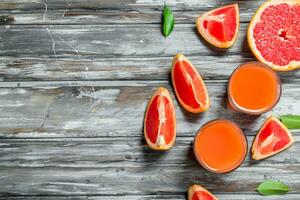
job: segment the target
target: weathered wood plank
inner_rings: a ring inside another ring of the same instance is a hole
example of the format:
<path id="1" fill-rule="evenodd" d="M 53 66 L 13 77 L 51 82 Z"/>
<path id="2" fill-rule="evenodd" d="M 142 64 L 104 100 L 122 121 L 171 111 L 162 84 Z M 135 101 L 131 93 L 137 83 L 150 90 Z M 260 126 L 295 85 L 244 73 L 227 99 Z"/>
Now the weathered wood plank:
<path id="1" fill-rule="evenodd" d="M 0 197 L 1 200 L 20 200 L 18 199 L 27 200 L 42 200 L 40 199 L 47 200 L 88 200 L 86 199 L 93 200 L 108 200 L 106 199 L 113 200 L 151 200 L 156 199 L 163 200 L 161 199 L 176 200 L 187 200 L 186 195 L 168 195 L 160 194 L 156 195 L 155 194 L 151 195 L 130 195 L 122 196 L 124 195 L 118 196 L 84 196 L 27 196 L 5 197 Z M 288 194 L 281 196 L 272 196 L 266 197 L 260 196 L 257 194 L 243 194 L 239 195 L 231 194 L 221 194 L 217 193 L 216 195 L 219 199 L 226 200 L 266 200 L 264 199 L 273 200 L 299 200 L 299 198 L 300 194 Z"/>
<path id="2" fill-rule="evenodd" d="M 144 114 L 147 102 L 157 86 L 164 86 L 171 90 L 169 82 L 163 81 L 123 81 L 71 82 L 65 82 L 7 82 L 1 83 L 0 87 L 9 87 L 0 89 L 0 109 L 1 113 L 0 120 L 0 135 L 3 137 L 92 137 L 115 136 L 140 136 L 142 132 L 142 127 Z M 210 120 L 217 118 L 227 118 L 236 122 L 250 135 L 258 130 L 266 116 L 272 113 L 276 115 L 285 114 L 300 114 L 299 100 L 300 96 L 298 84 L 292 82 L 283 84 L 283 90 L 282 97 L 279 103 L 271 112 L 259 117 L 236 113 L 227 109 L 226 96 L 226 82 L 222 81 L 206 81 L 212 105 L 208 111 L 199 115 L 188 114 L 175 102 L 177 118 L 177 128 L 179 136 L 193 136 L 202 124 Z M 18 88 L 8 88 L 10 87 L 20 87 Z"/>
<path id="3" fill-rule="evenodd" d="M 12 57 L 0 57 L 0 76 L 4 81 L 25 80 L 99 80 L 116 79 L 129 80 L 133 79 L 138 80 L 167 80 L 169 77 L 171 67 L 172 57 L 150 57 L 146 56 L 143 58 L 125 57 L 115 58 L 97 58 L 90 60 L 91 59 L 75 58 L 59 58 L 56 60 L 52 58 L 24 57 L 20 58 Z M 250 55 L 230 55 L 223 57 L 220 59 L 218 55 L 209 55 L 205 56 L 188 56 L 191 61 L 199 71 L 204 79 L 227 79 L 231 72 L 239 65 L 244 62 L 253 60 L 254 58 Z M 288 73 L 282 73 L 282 77 L 289 77 L 300 78 L 300 70 Z"/>
<path id="4" fill-rule="evenodd" d="M 121 195 L 168 194 L 184 194 L 188 186 L 194 183 L 198 183 L 217 193 L 221 191 L 224 195 L 217 195 L 225 198 L 243 196 L 242 193 L 254 193 L 256 186 L 265 179 L 278 179 L 289 185 L 292 189 L 292 193 L 300 193 L 300 166 L 298 153 L 300 148 L 300 138 L 297 134 L 295 144 L 287 150 L 277 155 L 262 161 L 253 161 L 248 157 L 242 166 L 232 173 L 221 175 L 211 173 L 201 168 L 194 159 L 192 151 L 192 137 L 179 137 L 174 147 L 169 151 L 165 153 L 150 150 L 142 141 L 142 137 L 120 138 L 93 138 L 37 139 L 2 139 L 0 145 L 0 173 L 1 181 L 5 183 L 0 189 L 0 195 Z M 248 137 L 250 146 L 254 136 Z M 255 194 L 251 197 L 259 198 Z M 225 193 L 237 193 L 235 195 Z M 170 196 L 165 199 L 172 199 Z"/>
<path id="5" fill-rule="evenodd" d="M 72 25 L 30 25 L 26 26 L 22 25 L 8 25 L 1 29 L 0 40 L 0 56 L 13 56 L 18 57 L 23 55 L 30 56 L 37 56 L 41 57 L 45 56 L 55 58 L 73 57 L 74 59 L 87 58 L 91 59 L 95 57 L 113 57 L 130 56 L 134 57 L 165 56 L 173 56 L 179 52 L 190 55 L 193 54 L 200 57 L 206 55 L 219 55 L 220 59 L 225 56 L 240 54 L 238 55 L 249 54 L 249 50 L 246 43 L 245 37 L 247 25 L 242 23 L 238 40 L 234 46 L 225 52 L 217 52 L 218 50 L 212 50 L 201 38 L 197 32 L 195 25 L 189 24 L 181 24 L 175 27 L 173 32 L 167 39 L 162 35 L 160 25 L 156 24 L 149 24 L 145 25 L 139 24 L 134 25 L 82 25 L 78 26 Z"/>
<path id="6" fill-rule="evenodd" d="M 139 25 L 121 26 L 98 26 L 17 26 L 13 25 L 1 32 L 0 37 L 0 56 L 0 75 L 3 80 L 88 80 L 125 79 L 168 79 L 172 57 L 177 53 L 183 53 L 187 55 L 199 70 L 205 79 L 226 79 L 235 67 L 244 62 L 255 59 L 250 52 L 245 41 L 245 32 L 246 26 L 241 27 L 243 28 L 236 45 L 226 52 L 217 52 L 202 42 L 192 25 L 182 25 L 169 38 L 164 39 L 160 32 L 158 25 L 153 25 L 143 26 Z M 284 77 L 293 77 L 293 79 L 300 77 L 300 70 L 287 73 L 282 73 Z"/>
<path id="7" fill-rule="evenodd" d="M 45 11 L 43 7 L 42 10 L 23 12 L 7 11 L 0 14 L 3 15 L 7 15 L 13 17 L 14 21 L 1 22 L 0 25 L 7 25 L 11 24 L 26 25 L 51 24 L 60 25 L 70 24 L 74 25 L 87 24 L 161 24 L 161 18 L 163 6 L 158 6 L 160 7 L 154 10 L 137 9 L 131 10 L 122 10 L 108 9 L 104 8 L 95 10 L 92 7 L 92 10 L 72 9 L 68 8 L 61 10 L 48 10 L 46 14 L 44 14 Z M 179 11 L 173 10 L 173 14 L 175 15 L 176 25 L 181 24 L 195 24 L 196 18 L 206 11 L 210 9 L 210 8 L 199 8 L 199 10 Z M 250 9 L 244 10 L 240 10 L 240 17 L 241 23 L 248 23 L 258 6 Z"/>
<path id="8" fill-rule="evenodd" d="M 26 167 L 30 168 L 41 167 L 55 167 L 86 168 L 95 168 L 100 167 L 104 168 L 113 167 L 139 167 L 148 166 L 149 168 L 158 166 L 160 167 L 181 165 L 188 166 L 193 168 L 198 166 L 193 154 L 192 145 L 194 137 L 177 137 L 175 146 L 170 151 L 163 153 L 159 151 L 153 151 L 147 146 L 142 134 L 138 137 L 132 137 L 128 138 L 120 137 L 90 138 L 67 138 L 45 139 L 2 139 L 0 145 L 0 167 Z M 249 154 L 241 167 L 246 168 L 253 165 L 257 167 L 264 167 L 273 165 L 279 168 L 284 168 L 292 170 L 297 173 L 300 173 L 300 169 L 295 168 L 300 165 L 299 151 L 300 149 L 300 136 L 299 131 L 294 133 L 296 142 L 292 147 L 276 156 L 271 157 L 263 161 L 253 161 Z M 248 145 L 250 149 L 254 136 L 248 136 Z"/>
<path id="9" fill-rule="evenodd" d="M 11 57 L 0 57 L 0 76 L 4 81 L 44 80 L 108 80 L 114 79 L 123 80 L 168 80 L 170 76 L 172 57 L 147 57 L 141 58 L 137 57 L 105 58 L 86 59 L 70 58 L 59 58 L 55 60 L 52 58 L 25 57 L 21 58 Z M 230 55 L 222 57 L 218 55 L 194 56 L 187 56 L 202 75 L 203 79 L 223 80 L 228 78 L 234 69 L 241 64 L 245 62 L 254 60 L 253 56 L 249 54 L 239 55 Z M 280 73 L 282 80 L 300 79 L 300 70 L 295 71 Z"/>
<path id="10" fill-rule="evenodd" d="M 196 163 L 191 151 L 191 138 L 179 138 L 175 147 L 166 153 L 151 151 L 140 142 L 140 138 L 126 138 L 70 139 L 49 141 L 45 140 L 1 140 L 1 148 L 0 165 L 1 169 L 0 174 L 1 180 L 4 184 L 0 187 L 0 195 L 95 195 L 160 194 L 172 194 L 185 193 L 187 187 L 195 182 L 203 185 L 214 192 L 233 193 L 254 193 L 257 185 L 265 179 L 278 179 L 289 185 L 294 193 L 300 193 L 300 168 L 298 155 L 300 144 L 300 137 L 296 136 L 296 143 L 288 150 L 278 155 L 260 162 L 247 161 L 234 172 L 224 175 L 213 174 L 203 169 Z M 249 137 L 249 145 L 254 137 Z"/>
<path id="11" fill-rule="evenodd" d="M 112 0 L 114 1 L 106 0 L 99 1 L 97 0 L 53 0 L 49 1 L 37 0 L 2 0 L 1 3 L 0 10 L 34 11 L 35 10 L 43 10 L 45 7 L 44 3 L 46 3 L 48 9 L 56 10 L 60 10 L 68 8 L 69 9 L 97 10 L 102 9 L 127 10 L 134 9 L 132 10 L 140 9 L 144 9 L 155 10 L 159 9 L 161 10 L 165 2 L 170 6 L 174 6 L 173 10 L 186 10 L 184 11 L 196 10 L 206 8 L 213 8 L 222 5 L 226 5 L 229 3 L 225 1 L 213 0 L 193 1 L 195 0 L 166 0 L 168 1 L 160 0 Z M 235 2 L 246 8 L 250 9 L 251 7 L 258 6 L 263 2 L 262 0 L 258 1 L 251 1 L 245 2 L 241 0 L 235 1 Z"/>
<path id="12" fill-rule="evenodd" d="M 294 194 L 300 191 L 299 162 L 298 154 L 300 146 L 300 137 L 296 136 L 296 143 L 285 152 L 260 162 L 251 161 L 248 156 L 245 162 L 237 171 L 224 175 L 216 175 L 201 169 L 194 159 L 191 148 L 193 137 L 179 137 L 174 148 L 166 153 L 154 151 L 143 145 L 141 138 L 93 138 L 89 139 L 81 138 L 57 139 L 48 140 L 40 139 L 12 140 L 2 139 L 0 147 L 2 153 L 0 157 L 1 169 L 0 175 L 3 182 L 7 183 L 3 190 L 0 189 L 0 194 L 20 195 L 25 194 L 59 195 L 94 194 L 100 195 L 109 194 L 143 194 L 168 193 L 173 194 L 184 193 L 186 188 L 193 183 L 201 183 L 213 191 L 226 193 L 227 192 L 240 194 L 244 192 L 250 193 L 255 191 L 255 187 L 264 179 L 279 179 L 290 185 Z M 248 137 L 250 145 L 254 137 Z M 15 188 L 14 182 L 18 182 L 19 187 Z M 292 179 L 289 174 L 293 174 Z"/>
<path id="13" fill-rule="evenodd" d="M 0 6 L 1 14 L 7 14 L 15 17 L 15 24 L 80 24 L 129 23 L 161 23 L 161 15 L 164 3 L 164 0 L 154 1 L 135 1 L 131 0 L 121 1 L 122 0 L 114 1 L 76 1 L 72 0 L 58 1 L 16 1 L 2 1 Z M 178 0 L 180 1 L 171 0 L 166 3 L 172 8 L 176 18 L 176 24 L 183 23 L 195 23 L 196 17 L 206 11 L 222 5 L 226 5 L 230 3 L 216 0 L 195 1 Z M 240 5 L 241 22 L 248 22 L 254 12 L 263 2 L 263 0 L 258 1 L 235 1 Z"/>
<path id="14" fill-rule="evenodd" d="M 246 167 L 241 167 L 229 174 L 223 175 L 213 174 L 204 170 L 199 166 L 175 165 L 177 166 L 161 166 L 149 165 L 129 167 L 120 165 L 111 167 L 102 167 L 99 161 L 99 166 L 94 168 L 68 167 L 36 167 L 32 168 L 24 167 L 1 167 L 1 180 L 4 184 L 0 188 L 0 194 L 19 195 L 117 195 L 140 194 L 173 194 L 184 193 L 189 185 L 196 183 L 201 184 L 213 192 L 221 191 L 224 193 L 253 193 L 258 184 L 267 179 L 281 180 L 291 187 L 291 191 L 299 193 L 300 189 L 300 182 L 299 165 L 295 164 L 288 166 L 266 165 Z"/>

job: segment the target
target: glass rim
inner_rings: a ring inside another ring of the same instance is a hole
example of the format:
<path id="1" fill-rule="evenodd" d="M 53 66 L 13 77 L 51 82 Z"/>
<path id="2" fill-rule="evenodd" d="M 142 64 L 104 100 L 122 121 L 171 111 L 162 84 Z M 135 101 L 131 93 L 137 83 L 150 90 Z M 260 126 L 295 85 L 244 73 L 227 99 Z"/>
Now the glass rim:
<path id="1" fill-rule="evenodd" d="M 259 61 L 250 61 L 239 65 L 236 69 L 234 69 L 230 76 L 228 83 L 227 90 L 229 104 L 237 111 L 251 115 L 260 115 L 269 111 L 275 107 L 279 101 L 281 97 L 282 91 L 282 84 L 280 79 L 278 75 L 272 68 L 265 64 Z M 244 67 L 248 64 L 253 64 L 257 65 L 266 69 L 273 74 L 276 80 L 277 86 L 277 93 L 276 98 L 272 104 L 266 108 L 262 110 L 252 110 L 244 108 L 240 106 L 233 100 L 230 90 L 230 86 L 232 79 L 235 74 L 240 68 Z"/>
<path id="2" fill-rule="evenodd" d="M 211 172 L 219 174 L 225 174 L 233 171 L 240 167 L 245 160 L 248 153 L 248 140 L 245 134 L 241 128 L 234 122 L 230 120 L 223 118 L 219 118 L 221 119 L 217 119 L 211 120 L 202 125 L 197 132 L 194 138 L 193 145 L 193 152 L 196 159 L 199 164 L 205 169 Z M 228 169 L 222 170 L 217 171 L 212 169 L 208 167 L 208 165 L 203 162 L 201 158 L 200 159 L 196 153 L 196 149 L 195 145 L 197 137 L 201 134 L 201 130 L 210 124 L 218 122 L 219 121 L 223 121 L 227 122 L 232 125 L 238 129 L 238 131 L 244 140 L 245 143 L 244 154 L 241 160 L 235 165 L 233 165 L 233 167 Z"/>

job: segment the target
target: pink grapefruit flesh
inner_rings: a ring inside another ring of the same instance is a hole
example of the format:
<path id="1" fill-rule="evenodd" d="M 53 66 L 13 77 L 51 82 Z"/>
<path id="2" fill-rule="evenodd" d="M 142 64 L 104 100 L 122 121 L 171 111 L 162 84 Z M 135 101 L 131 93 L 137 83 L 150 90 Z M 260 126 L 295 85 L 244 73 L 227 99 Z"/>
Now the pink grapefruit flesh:
<path id="1" fill-rule="evenodd" d="M 217 200 L 217 199 L 214 195 L 204 188 L 202 186 L 198 185 L 193 185 L 189 187 L 188 194 L 188 200 Z"/>
<path id="2" fill-rule="evenodd" d="M 256 136 L 252 146 L 252 158 L 256 160 L 258 160 L 266 158 L 276 154 L 286 149 L 294 143 L 294 139 L 292 135 L 289 131 L 277 118 L 273 117 L 269 117 L 265 122 L 260 130 Z"/>
<path id="3" fill-rule="evenodd" d="M 215 9 L 205 13 L 201 16 L 197 18 L 196 25 L 199 33 L 207 42 L 216 47 L 223 48 L 228 48 L 232 46 L 235 41 L 237 37 L 239 26 L 239 9 L 237 4 L 230 5 Z"/>
<path id="4" fill-rule="evenodd" d="M 249 26 L 247 35 L 249 47 L 257 59 L 273 68 L 274 69 L 280 71 L 286 71 L 295 69 L 300 67 L 300 0 L 269 0 L 260 7 L 255 14 L 252 19 Z"/>
<path id="5" fill-rule="evenodd" d="M 173 60 L 172 73 L 171 71 L 172 79 L 172 83 L 177 97 L 181 105 L 188 111 L 194 113 L 198 113 L 206 111 L 210 107 L 210 103 L 207 91 L 204 83 L 200 75 L 192 64 L 185 56 L 181 54 L 177 54 Z"/>
<path id="6" fill-rule="evenodd" d="M 144 135 L 147 143 L 152 149 L 159 150 L 165 150 L 170 149 L 175 141 L 176 133 L 176 126 L 175 111 L 173 103 L 169 93 L 167 89 L 160 87 L 162 88 L 158 88 L 149 102 L 146 113 L 144 123 Z"/>

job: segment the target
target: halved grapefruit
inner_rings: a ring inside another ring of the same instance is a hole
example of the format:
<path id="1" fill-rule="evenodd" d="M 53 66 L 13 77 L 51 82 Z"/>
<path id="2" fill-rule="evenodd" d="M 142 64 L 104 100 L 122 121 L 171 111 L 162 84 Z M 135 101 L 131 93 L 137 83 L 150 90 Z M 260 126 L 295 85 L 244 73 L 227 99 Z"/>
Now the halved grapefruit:
<path id="1" fill-rule="evenodd" d="M 199 33 L 207 42 L 216 47 L 221 48 L 228 48 L 233 45 L 237 38 L 239 26 L 239 11 L 238 4 L 234 4 L 222 7 L 207 12 L 198 17 L 196 21 L 196 25 Z"/>
<path id="2" fill-rule="evenodd" d="M 292 135 L 286 127 L 275 117 L 271 116 L 265 122 L 260 130 L 256 136 L 252 146 L 252 158 L 255 160 L 260 160 L 269 157 L 282 151 L 286 149 L 294 143 L 294 139 Z"/>
<path id="3" fill-rule="evenodd" d="M 216 197 L 207 190 L 201 186 L 199 185 L 193 185 L 189 187 L 188 192 L 188 200 L 219 200 Z"/>
<path id="4" fill-rule="evenodd" d="M 300 0 L 269 0 L 260 7 L 253 16 L 248 28 L 247 38 L 249 46 L 252 52 L 258 60 L 270 66 L 275 70 L 282 71 L 289 71 L 300 67 Z"/>
<path id="5" fill-rule="evenodd" d="M 148 104 L 145 116 L 144 123 L 144 136 L 146 141 L 150 148 L 157 150 L 167 150 L 171 148 L 175 141 L 176 135 L 176 122 L 174 105 L 171 98 L 170 94 L 166 88 L 160 87 L 155 92 Z"/>
<path id="6" fill-rule="evenodd" d="M 194 113 L 198 113 L 203 112 L 209 108 L 210 104 L 208 93 L 206 89 L 205 85 L 200 75 L 192 64 L 185 56 L 181 54 L 177 54 L 173 59 L 171 75 L 172 77 L 172 83 L 177 97 L 181 105 L 188 111 Z"/>

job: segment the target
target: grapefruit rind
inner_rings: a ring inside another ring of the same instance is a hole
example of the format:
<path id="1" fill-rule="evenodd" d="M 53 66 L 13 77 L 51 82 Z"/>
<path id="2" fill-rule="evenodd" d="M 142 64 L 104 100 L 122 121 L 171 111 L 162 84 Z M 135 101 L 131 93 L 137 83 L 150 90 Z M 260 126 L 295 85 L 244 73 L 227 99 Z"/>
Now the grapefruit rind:
<path id="1" fill-rule="evenodd" d="M 206 12 L 196 19 L 196 26 L 198 31 L 203 38 L 210 44 L 216 47 L 221 48 L 230 48 L 234 44 L 236 40 L 238 35 L 239 25 L 239 9 L 238 4 L 233 4 L 214 9 L 210 11 Z M 227 7 L 231 7 L 234 6 L 236 10 L 236 28 L 234 36 L 231 41 L 221 42 L 219 41 L 209 34 L 207 32 L 202 26 L 203 22 L 207 16 L 211 13 L 216 11 L 220 9 L 223 9 Z"/>
<path id="2" fill-rule="evenodd" d="M 275 117 L 274 116 L 270 116 L 264 123 L 255 137 L 254 141 L 253 142 L 251 150 L 252 154 L 252 158 L 255 160 L 259 160 L 267 158 L 279 153 L 285 150 L 292 145 L 295 141 L 291 133 L 290 132 L 282 122 Z M 271 121 L 275 121 L 276 123 L 280 125 L 280 126 L 286 133 L 290 140 L 290 142 L 285 146 L 283 148 L 273 152 L 269 154 L 263 155 L 258 151 L 258 139 L 261 132 Z"/>
<path id="3" fill-rule="evenodd" d="M 164 150 L 168 150 L 174 145 L 176 137 L 176 121 L 175 108 L 171 97 L 170 94 L 167 89 L 163 87 L 159 87 L 154 93 L 147 106 L 144 122 L 144 137 L 147 143 L 150 148 L 155 150 L 159 150 L 163 151 Z M 146 129 L 146 118 L 148 114 L 148 111 L 152 102 L 156 96 L 161 95 L 162 95 L 168 99 L 170 104 L 172 105 L 174 111 L 172 116 L 174 121 L 174 134 L 173 138 L 169 144 L 159 145 L 155 144 L 157 143 L 152 143 L 150 139 L 148 137 Z"/>
<path id="4" fill-rule="evenodd" d="M 184 108 L 186 110 L 192 113 L 200 113 L 206 111 L 210 106 L 210 102 L 207 90 L 204 82 L 201 76 L 198 72 L 197 70 L 187 58 L 182 54 L 177 54 L 174 58 L 172 64 L 172 68 L 171 75 L 173 87 L 177 98 L 179 102 Z M 175 83 L 174 72 L 175 66 L 178 61 L 184 61 L 188 63 L 195 72 L 197 75 L 204 89 L 206 98 L 206 102 L 204 104 L 200 104 L 199 108 L 193 108 L 190 106 L 184 103 L 180 97 L 177 91 Z"/>
<path id="5" fill-rule="evenodd" d="M 275 70 L 280 71 L 288 71 L 300 68 L 300 61 L 295 61 L 295 60 L 288 62 L 290 63 L 284 66 L 280 66 L 268 61 L 262 56 L 260 52 L 257 48 L 255 42 L 255 40 L 253 34 L 253 30 L 256 24 L 256 23 L 260 21 L 260 17 L 263 12 L 268 6 L 275 5 L 283 3 L 286 3 L 290 5 L 300 5 L 300 0 L 268 0 L 258 8 L 258 9 L 253 16 L 248 27 L 247 32 L 247 39 L 249 47 L 251 51 L 258 60 L 268 65 Z"/>
<path id="6" fill-rule="evenodd" d="M 207 193 L 212 196 L 214 200 L 218 200 L 214 195 L 207 190 L 201 186 L 196 184 L 192 185 L 191 185 L 188 190 L 188 200 L 192 200 L 193 194 L 198 191 L 203 191 Z"/>

